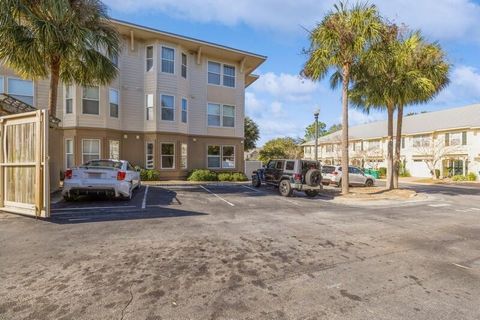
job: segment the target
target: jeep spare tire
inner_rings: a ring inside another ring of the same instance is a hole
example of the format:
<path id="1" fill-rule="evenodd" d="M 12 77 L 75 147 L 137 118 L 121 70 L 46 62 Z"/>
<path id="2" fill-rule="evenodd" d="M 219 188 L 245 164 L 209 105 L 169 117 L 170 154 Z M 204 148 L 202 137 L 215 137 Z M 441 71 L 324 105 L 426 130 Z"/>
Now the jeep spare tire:
<path id="1" fill-rule="evenodd" d="M 306 174 L 305 177 L 305 181 L 308 186 L 315 187 L 320 185 L 321 181 L 321 171 L 317 169 L 309 169 Z"/>

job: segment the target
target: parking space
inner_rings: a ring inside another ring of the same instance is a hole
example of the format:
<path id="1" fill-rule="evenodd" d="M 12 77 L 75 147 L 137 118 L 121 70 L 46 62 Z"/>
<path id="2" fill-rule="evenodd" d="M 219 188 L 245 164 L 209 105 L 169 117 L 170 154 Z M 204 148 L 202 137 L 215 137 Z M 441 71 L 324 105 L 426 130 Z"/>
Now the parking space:
<path id="1" fill-rule="evenodd" d="M 301 192 L 295 192 L 294 197 L 286 198 L 280 196 L 277 189 L 269 186 L 258 188 L 254 188 L 247 184 L 234 184 L 214 185 L 201 185 L 143 186 L 135 192 L 132 200 L 110 199 L 100 196 L 83 197 L 75 201 L 69 202 L 62 200 L 52 205 L 52 219 L 73 222 L 77 221 L 86 222 L 101 219 L 116 219 L 155 216 L 166 214 L 170 211 L 194 212 L 200 214 L 212 214 L 220 208 L 229 208 L 235 210 L 258 208 L 265 208 L 280 209 L 284 207 L 311 207 L 313 202 L 321 203 L 327 205 L 322 197 L 308 198 Z"/>

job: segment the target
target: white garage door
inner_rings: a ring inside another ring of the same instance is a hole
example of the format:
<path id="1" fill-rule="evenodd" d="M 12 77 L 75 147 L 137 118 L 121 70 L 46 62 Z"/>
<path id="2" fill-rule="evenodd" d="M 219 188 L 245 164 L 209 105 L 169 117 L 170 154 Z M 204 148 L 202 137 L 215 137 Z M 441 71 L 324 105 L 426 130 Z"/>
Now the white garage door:
<path id="1" fill-rule="evenodd" d="M 427 165 L 424 161 L 414 161 L 406 168 L 409 170 L 412 177 L 431 177 L 430 172 Z"/>

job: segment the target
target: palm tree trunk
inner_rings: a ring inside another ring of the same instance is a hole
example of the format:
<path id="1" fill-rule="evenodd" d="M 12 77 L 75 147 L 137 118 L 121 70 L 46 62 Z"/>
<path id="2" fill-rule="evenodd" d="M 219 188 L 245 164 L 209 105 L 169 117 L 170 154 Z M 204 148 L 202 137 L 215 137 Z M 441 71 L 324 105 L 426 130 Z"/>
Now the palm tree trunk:
<path id="1" fill-rule="evenodd" d="M 343 173 L 342 176 L 342 194 L 345 195 L 349 193 L 349 179 L 348 168 L 349 164 L 348 145 L 348 91 L 350 72 L 350 64 L 344 64 L 343 67 L 342 101 L 342 147 L 341 164 Z"/>
<path id="2" fill-rule="evenodd" d="M 51 71 L 50 80 L 49 94 L 48 107 L 50 115 L 56 117 L 56 108 L 58 93 L 59 76 L 60 68 L 60 62 L 58 58 L 52 58 L 50 66 L 50 73 Z"/>
<path id="3" fill-rule="evenodd" d="M 400 162 L 402 135 L 403 115 L 403 105 L 401 104 L 397 106 L 397 119 L 396 136 L 394 165 L 394 169 L 393 186 L 396 190 L 399 186 L 398 185 L 399 176 Z"/>
<path id="4" fill-rule="evenodd" d="M 387 174 L 386 189 L 389 190 L 393 189 L 393 118 L 394 108 L 392 104 L 387 104 L 388 122 L 387 143 L 388 143 L 387 152 Z"/>

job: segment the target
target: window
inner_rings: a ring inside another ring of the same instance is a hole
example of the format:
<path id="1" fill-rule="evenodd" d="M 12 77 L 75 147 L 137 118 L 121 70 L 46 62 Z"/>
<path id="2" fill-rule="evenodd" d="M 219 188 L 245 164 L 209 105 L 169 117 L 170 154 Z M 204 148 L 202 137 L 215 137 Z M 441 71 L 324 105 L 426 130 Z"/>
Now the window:
<path id="1" fill-rule="evenodd" d="M 120 141 L 116 140 L 110 140 L 109 143 L 109 158 L 115 160 L 120 160 Z"/>
<path id="2" fill-rule="evenodd" d="M 467 132 L 462 132 L 462 145 L 467 145 Z"/>
<path id="3" fill-rule="evenodd" d="M 181 120 L 183 123 L 187 123 L 187 100 L 184 98 L 182 98 L 182 103 L 181 116 Z"/>
<path id="4" fill-rule="evenodd" d="M 450 143 L 449 145 L 453 146 L 457 146 L 462 144 L 462 134 L 461 132 L 457 132 L 455 133 L 451 133 L 449 134 L 450 138 Z"/>
<path id="5" fill-rule="evenodd" d="M 165 47 L 162 47 L 162 62 L 161 71 L 165 73 L 169 73 L 172 74 L 174 73 L 174 57 L 175 53 L 174 49 Z"/>
<path id="6" fill-rule="evenodd" d="M 220 155 L 220 151 L 221 147 L 219 146 L 208 146 L 207 149 L 207 164 L 208 168 L 220 168 L 221 166 Z"/>
<path id="7" fill-rule="evenodd" d="M 413 147 L 417 147 L 415 148 L 422 147 L 429 147 L 430 145 L 430 137 L 425 135 L 420 135 L 422 136 L 417 136 L 413 137 Z"/>
<path id="8" fill-rule="evenodd" d="M 208 126 L 221 126 L 221 119 L 220 115 L 221 105 L 217 104 L 210 104 L 209 102 L 208 107 Z"/>
<path id="9" fill-rule="evenodd" d="M 209 103 L 207 112 L 208 116 L 208 126 L 223 127 L 235 127 L 235 107 L 231 106 Z"/>
<path id="10" fill-rule="evenodd" d="M 276 165 L 276 161 L 272 160 L 268 162 L 267 167 L 269 169 L 275 169 Z"/>
<path id="11" fill-rule="evenodd" d="M 0 76 L 0 93 L 4 93 L 4 77 L 2 76 Z"/>
<path id="12" fill-rule="evenodd" d="M 73 112 L 73 86 L 65 86 L 65 113 L 68 114 L 72 114 Z"/>
<path id="13" fill-rule="evenodd" d="M 279 170 L 283 169 L 283 161 L 277 161 L 276 166 L 275 168 Z"/>
<path id="14" fill-rule="evenodd" d="M 210 62 L 209 60 L 208 65 L 208 83 L 211 84 L 220 85 L 221 73 L 221 65 L 220 63 Z"/>
<path id="15" fill-rule="evenodd" d="M 66 139 L 65 142 L 65 166 L 66 168 L 70 168 L 74 167 L 74 148 L 73 139 Z"/>
<path id="16" fill-rule="evenodd" d="M 118 118 L 119 114 L 119 96 L 118 91 L 114 89 L 110 89 L 109 91 L 110 111 L 110 117 Z"/>
<path id="17" fill-rule="evenodd" d="M 223 127 L 234 127 L 235 125 L 235 107 L 231 106 L 224 105 L 223 108 Z"/>
<path id="18" fill-rule="evenodd" d="M 146 69 L 147 73 L 149 71 L 153 68 L 153 46 L 147 46 L 146 49 Z"/>
<path id="19" fill-rule="evenodd" d="M 33 106 L 33 81 L 29 80 L 25 80 L 12 78 L 8 78 L 8 94 L 21 101 L 32 106 Z"/>
<path id="20" fill-rule="evenodd" d="M 154 99 L 153 94 L 147 94 L 146 97 L 146 120 L 153 120 L 154 118 Z"/>
<path id="21" fill-rule="evenodd" d="M 118 54 L 114 54 L 110 56 L 110 60 L 114 66 L 118 67 Z"/>
<path id="22" fill-rule="evenodd" d="M 180 161 L 181 169 L 187 169 L 187 155 L 188 149 L 187 144 L 183 143 L 181 145 L 181 157 Z"/>
<path id="23" fill-rule="evenodd" d="M 162 143 L 161 146 L 161 168 L 164 169 L 172 169 L 175 167 L 174 163 L 174 159 L 175 147 L 173 143 Z"/>
<path id="24" fill-rule="evenodd" d="M 374 141 L 369 141 L 369 149 L 380 149 L 380 141 L 378 140 L 372 140 Z"/>
<path id="25" fill-rule="evenodd" d="M 325 146 L 326 152 L 333 152 L 333 145 L 331 144 L 329 144 Z"/>
<path id="26" fill-rule="evenodd" d="M 181 57 L 182 59 L 181 72 L 181 76 L 186 79 L 187 77 L 187 55 L 183 53 L 182 53 Z"/>
<path id="27" fill-rule="evenodd" d="M 100 140 L 96 139 L 85 139 L 83 140 L 82 141 L 82 162 L 85 163 L 92 160 L 96 160 L 100 159 Z"/>
<path id="28" fill-rule="evenodd" d="M 99 115 L 99 87 L 84 87 L 83 90 L 82 109 L 82 113 L 84 114 Z"/>
<path id="29" fill-rule="evenodd" d="M 154 143 L 150 142 L 147 142 L 146 145 L 146 166 L 145 164 L 146 169 L 153 169 L 154 167 Z"/>
<path id="30" fill-rule="evenodd" d="M 232 169 L 235 168 L 235 157 L 234 146 L 223 146 L 222 149 L 222 168 L 228 169 Z"/>
<path id="31" fill-rule="evenodd" d="M 161 120 L 173 121 L 174 119 L 174 96 L 165 95 L 161 95 Z"/>
<path id="32" fill-rule="evenodd" d="M 223 68 L 223 85 L 229 87 L 235 87 L 235 67 L 233 66 L 224 65 Z"/>
<path id="33" fill-rule="evenodd" d="M 295 164 L 295 162 L 293 161 L 287 161 L 286 164 L 285 170 L 294 170 Z"/>

